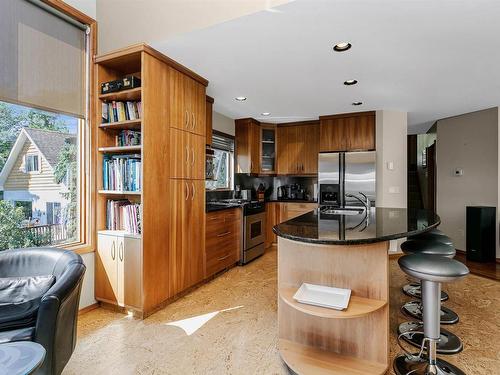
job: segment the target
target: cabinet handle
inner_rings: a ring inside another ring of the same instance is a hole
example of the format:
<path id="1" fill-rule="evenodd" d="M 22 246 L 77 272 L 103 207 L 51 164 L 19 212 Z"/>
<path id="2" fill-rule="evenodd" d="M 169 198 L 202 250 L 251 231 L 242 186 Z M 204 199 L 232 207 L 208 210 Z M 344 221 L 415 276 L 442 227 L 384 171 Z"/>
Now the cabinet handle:
<path id="1" fill-rule="evenodd" d="M 254 162 L 250 161 L 250 172 L 252 172 L 253 168 L 253 163 Z"/>
<path id="2" fill-rule="evenodd" d="M 195 115 L 196 114 L 192 113 L 192 124 L 191 129 L 194 130 L 196 125 L 196 120 Z"/>
<path id="3" fill-rule="evenodd" d="M 195 197 L 195 186 L 193 182 L 191 183 L 192 185 L 192 196 L 191 200 L 193 201 Z"/>
<path id="4" fill-rule="evenodd" d="M 115 241 L 113 241 L 111 249 L 111 256 L 113 260 L 115 260 L 116 254 L 116 246 Z"/>
<path id="5" fill-rule="evenodd" d="M 192 148 L 192 160 L 191 165 L 194 166 L 195 159 L 195 155 L 194 148 Z"/>
<path id="6" fill-rule="evenodd" d="M 186 153 L 186 165 L 189 165 L 189 150 L 188 146 L 185 147 Z"/>
<path id="7" fill-rule="evenodd" d="M 230 257 L 232 255 L 230 254 L 227 255 L 223 257 L 219 258 L 218 257 L 218 261 L 222 261 Z"/>
<path id="8" fill-rule="evenodd" d="M 120 243 L 119 247 L 119 251 L 118 253 L 120 261 L 123 261 L 124 257 L 124 250 L 123 243 Z"/>
<path id="9" fill-rule="evenodd" d="M 189 114 L 187 110 L 185 112 L 185 128 L 187 129 L 189 126 Z"/>
<path id="10" fill-rule="evenodd" d="M 189 197 L 189 187 L 187 182 L 185 182 L 186 191 L 186 195 L 185 200 L 187 201 Z"/>
<path id="11" fill-rule="evenodd" d="M 231 234 L 231 231 L 228 231 L 217 235 L 217 237 L 223 237 L 227 235 Z"/>

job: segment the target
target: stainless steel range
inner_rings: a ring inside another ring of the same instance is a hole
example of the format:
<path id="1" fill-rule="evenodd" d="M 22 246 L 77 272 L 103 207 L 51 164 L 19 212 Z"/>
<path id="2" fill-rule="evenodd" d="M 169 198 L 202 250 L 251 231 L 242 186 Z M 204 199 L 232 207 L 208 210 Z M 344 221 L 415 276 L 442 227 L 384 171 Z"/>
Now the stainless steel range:
<path id="1" fill-rule="evenodd" d="M 264 253 L 265 249 L 264 243 L 265 239 L 266 218 L 265 211 L 265 202 L 248 202 L 243 207 L 243 244 L 240 259 L 240 264 L 245 264 L 256 258 Z"/>

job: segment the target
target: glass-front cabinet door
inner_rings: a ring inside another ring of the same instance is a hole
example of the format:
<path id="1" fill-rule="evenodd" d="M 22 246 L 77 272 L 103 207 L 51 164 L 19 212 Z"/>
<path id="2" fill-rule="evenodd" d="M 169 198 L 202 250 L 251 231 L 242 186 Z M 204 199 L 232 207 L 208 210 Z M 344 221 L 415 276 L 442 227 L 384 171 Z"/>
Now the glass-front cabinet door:
<path id="1" fill-rule="evenodd" d="M 276 129 L 275 125 L 267 125 L 261 124 L 261 174 L 276 174 Z"/>

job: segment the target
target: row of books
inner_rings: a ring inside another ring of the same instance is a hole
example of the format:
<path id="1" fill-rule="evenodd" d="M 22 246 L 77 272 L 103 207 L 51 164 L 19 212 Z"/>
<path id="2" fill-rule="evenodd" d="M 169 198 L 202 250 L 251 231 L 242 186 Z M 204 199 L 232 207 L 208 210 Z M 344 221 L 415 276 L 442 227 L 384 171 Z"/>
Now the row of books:
<path id="1" fill-rule="evenodd" d="M 105 155 L 103 159 L 103 190 L 126 191 L 141 191 L 142 182 L 141 173 L 141 157 L 137 154 L 132 154 L 128 155 Z"/>
<path id="2" fill-rule="evenodd" d="M 106 225 L 108 230 L 124 230 L 132 234 L 141 234 L 141 221 L 140 217 L 141 205 L 137 203 L 132 203 L 128 200 L 107 200 L 107 221 Z"/>
<path id="3" fill-rule="evenodd" d="M 132 146 L 141 145 L 141 133 L 140 131 L 128 130 L 121 130 L 118 135 L 115 136 L 115 142 L 116 146 Z"/>
<path id="4" fill-rule="evenodd" d="M 142 108 L 142 101 L 114 101 L 110 102 L 102 102 L 102 123 L 109 123 L 121 121 L 132 120 L 136 120 L 141 118 Z"/>

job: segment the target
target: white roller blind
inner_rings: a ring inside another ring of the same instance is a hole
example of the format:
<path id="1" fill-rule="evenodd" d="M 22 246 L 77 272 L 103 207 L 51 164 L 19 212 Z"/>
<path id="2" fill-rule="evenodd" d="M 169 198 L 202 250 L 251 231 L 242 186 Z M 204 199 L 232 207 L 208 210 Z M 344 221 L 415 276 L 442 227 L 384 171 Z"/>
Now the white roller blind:
<path id="1" fill-rule="evenodd" d="M 75 26 L 36 6 L 24 0 L 0 0 L 0 100 L 15 102 L 83 117 L 85 116 L 85 32 Z"/>

